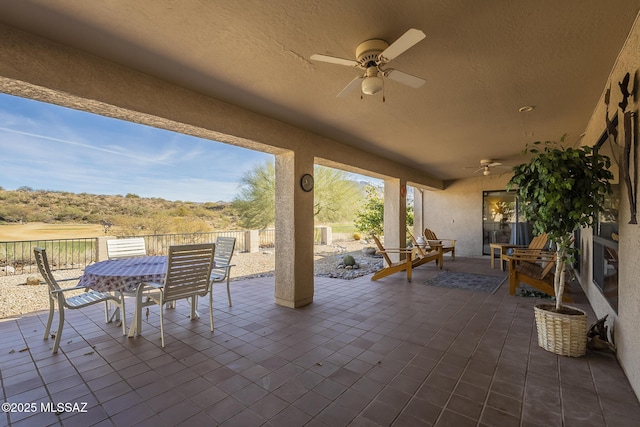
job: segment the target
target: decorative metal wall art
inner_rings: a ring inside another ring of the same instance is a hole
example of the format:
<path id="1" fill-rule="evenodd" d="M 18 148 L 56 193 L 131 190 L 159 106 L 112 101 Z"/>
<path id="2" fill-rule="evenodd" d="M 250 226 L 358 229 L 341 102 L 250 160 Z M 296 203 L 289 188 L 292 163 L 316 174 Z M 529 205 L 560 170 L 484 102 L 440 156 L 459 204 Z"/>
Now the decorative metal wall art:
<path id="1" fill-rule="evenodd" d="M 637 112 L 633 111 L 626 111 L 629 104 L 629 99 L 632 95 L 637 101 L 637 93 L 638 81 L 637 70 L 634 76 L 632 89 L 628 89 L 631 78 L 630 73 L 626 73 L 622 81 L 618 83 L 622 96 L 622 100 L 618 103 L 618 107 L 622 110 L 623 117 L 624 145 L 621 173 L 626 186 L 629 199 L 630 211 L 630 219 L 629 224 L 637 224 L 637 198 L 638 168 L 636 144 L 637 140 Z M 617 141 L 618 133 L 617 127 L 609 117 L 609 109 L 611 89 L 610 88 L 605 92 L 606 116 L 606 124 L 609 137 L 613 139 L 613 143 L 619 145 Z M 633 179 L 631 175 L 633 169 Z"/>

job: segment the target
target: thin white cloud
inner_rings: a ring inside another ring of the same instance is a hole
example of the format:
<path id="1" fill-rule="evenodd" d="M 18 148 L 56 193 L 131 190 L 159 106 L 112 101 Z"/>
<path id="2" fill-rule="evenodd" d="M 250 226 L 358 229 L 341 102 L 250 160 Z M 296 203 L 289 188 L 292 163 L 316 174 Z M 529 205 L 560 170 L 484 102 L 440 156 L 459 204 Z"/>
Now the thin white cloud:
<path id="1" fill-rule="evenodd" d="M 49 140 L 49 141 L 60 142 L 69 145 L 76 146 L 98 151 L 131 158 L 139 161 L 155 163 L 170 166 L 171 163 L 166 162 L 151 158 L 138 156 L 124 151 L 104 148 L 82 143 L 38 134 L 31 133 L 3 127 L 0 127 L 0 130 L 12 133 L 18 134 L 35 138 Z"/>
<path id="2" fill-rule="evenodd" d="M 200 202 L 224 200 L 231 201 L 237 193 L 239 181 L 246 172 L 272 155 L 165 130 L 109 118 L 26 99 L 0 94 L 0 186 L 9 190 L 25 186 L 36 189 L 103 194 L 137 194 L 143 197 L 158 197 L 166 199 Z"/>

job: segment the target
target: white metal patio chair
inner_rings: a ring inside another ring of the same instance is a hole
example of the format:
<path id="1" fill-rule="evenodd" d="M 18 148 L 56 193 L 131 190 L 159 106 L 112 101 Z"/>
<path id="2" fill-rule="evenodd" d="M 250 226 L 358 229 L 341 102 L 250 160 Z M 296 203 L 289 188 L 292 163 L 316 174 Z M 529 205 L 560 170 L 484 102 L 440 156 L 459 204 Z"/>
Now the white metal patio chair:
<path id="1" fill-rule="evenodd" d="M 75 296 L 65 297 L 65 292 L 73 291 L 77 291 L 78 287 L 68 288 L 61 288 L 51 272 L 45 248 L 34 248 L 34 254 L 38 268 L 49 288 L 49 302 L 50 306 L 48 319 L 43 339 L 48 339 L 54 315 L 56 302 L 58 306 L 59 320 L 53 348 L 53 353 L 57 353 L 61 338 L 65 319 L 64 314 L 65 308 L 70 309 L 78 309 L 98 303 L 105 302 L 105 319 L 108 324 L 110 322 L 109 313 L 109 302 L 116 304 L 122 313 L 122 326 L 123 334 L 126 334 L 126 323 L 125 312 L 122 304 L 123 296 L 119 297 L 107 292 L 91 291 L 87 291 L 81 294 Z"/>
<path id="2" fill-rule="evenodd" d="M 107 255 L 110 260 L 135 257 L 145 256 L 147 255 L 145 241 L 143 237 L 133 237 L 135 238 L 112 239 L 107 240 Z M 114 319 L 118 320 L 120 316 L 120 312 L 119 308 L 116 308 L 111 315 L 110 321 Z M 135 292 L 125 292 L 124 294 L 128 296 L 135 296 Z M 124 311 L 124 296 L 123 294 L 122 306 Z"/>
<path id="3" fill-rule="evenodd" d="M 135 329 L 135 334 L 141 335 L 142 308 L 157 303 L 160 307 L 161 346 L 165 347 L 164 334 L 164 314 L 163 305 L 187 298 L 191 298 L 191 320 L 200 316 L 196 312 L 198 296 L 204 296 L 209 292 L 209 307 L 210 329 L 213 333 L 212 295 L 210 291 L 210 278 L 216 246 L 212 243 L 206 244 L 171 246 L 169 250 L 167 269 L 164 284 L 145 282 L 139 285 L 136 295 L 136 306 L 134 323 Z M 143 297 L 147 298 L 144 302 Z"/>
<path id="4" fill-rule="evenodd" d="M 210 277 L 211 285 L 212 287 L 214 283 L 226 280 L 226 284 L 228 297 L 228 306 L 232 307 L 232 302 L 230 294 L 230 269 L 235 265 L 230 263 L 235 249 L 236 238 L 234 237 L 219 236 L 216 240 L 216 246 L 214 260 L 214 264 Z"/>
<path id="5" fill-rule="evenodd" d="M 107 254 L 109 259 L 115 259 L 139 256 L 145 256 L 147 255 L 144 237 L 137 238 L 113 239 L 107 240 Z"/>

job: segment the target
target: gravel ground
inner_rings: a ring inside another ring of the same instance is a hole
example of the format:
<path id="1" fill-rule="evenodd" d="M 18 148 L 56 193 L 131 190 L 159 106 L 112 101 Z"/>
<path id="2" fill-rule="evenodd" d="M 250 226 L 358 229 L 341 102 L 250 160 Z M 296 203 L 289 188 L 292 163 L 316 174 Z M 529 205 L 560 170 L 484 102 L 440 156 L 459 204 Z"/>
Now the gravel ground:
<path id="1" fill-rule="evenodd" d="M 342 241 L 329 246 L 315 245 L 315 253 L 314 274 L 318 276 L 351 279 L 372 273 L 382 268 L 382 259 L 377 256 L 371 256 L 364 254 L 363 249 L 367 246 L 366 242 L 354 241 Z M 39 274 L 25 275 L 4 275 L 0 274 L 0 319 L 48 309 L 48 294 L 46 285 L 26 285 L 27 277 L 32 276 L 41 278 Z M 238 280 L 250 277 L 270 276 L 274 274 L 275 262 L 274 250 L 264 250 L 258 253 L 235 253 L 232 261 L 236 265 L 232 270 L 232 280 Z M 76 278 L 72 280 L 60 282 L 61 287 L 74 287 L 78 277 L 82 274 L 82 270 L 64 270 L 53 274 L 59 279 Z M 357 269 L 338 268 L 342 258 L 347 254 L 351 254 L 359 265 Z"/>

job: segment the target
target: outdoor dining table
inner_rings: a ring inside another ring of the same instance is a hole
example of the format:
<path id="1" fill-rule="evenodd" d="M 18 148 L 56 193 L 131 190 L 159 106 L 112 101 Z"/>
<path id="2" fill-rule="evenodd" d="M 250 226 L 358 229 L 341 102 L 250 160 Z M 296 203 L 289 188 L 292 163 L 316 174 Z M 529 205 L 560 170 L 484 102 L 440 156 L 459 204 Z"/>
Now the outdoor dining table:
<path id="1" fill-rule="evenodd" d="M 87 266 L 77 285 L 78 287 L 87 288 L 104 292 L 112 292 L 135 293 L 139 284 L 143 282 L 163 282 L 166 273 L 167 261 L 167 256 L 145 256 L 102 261 Z"/>
<path id="2" fill-rule="evenodd" d="M 167 262 L 167 256 L 145 256 L 141 257 L 126 258 L 103 261 L 87 266 L 76 287 L 83 288 L 88 288 L 99 291 L 106 292 L 119 292 L 120 298 L 124 298 L 124 293 L 135 293 L 140 283 L 145 282 L 163 283 L 166 274 Z M 135 319 L 139 316 L 134 316 L 129 333 L 129 337 L 135 336 L 136 324 Z M 137 311 L 141 307 L 136 307 Z"/>

